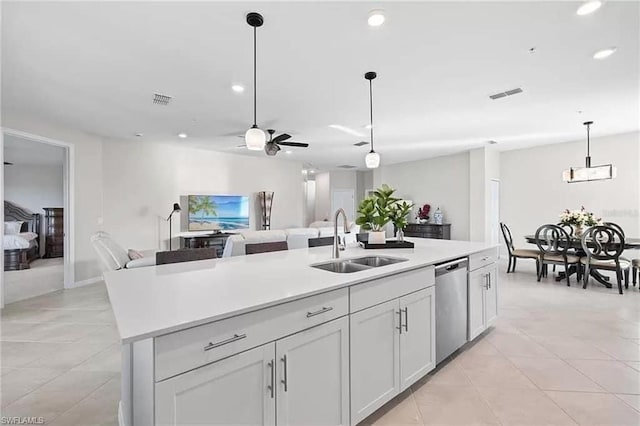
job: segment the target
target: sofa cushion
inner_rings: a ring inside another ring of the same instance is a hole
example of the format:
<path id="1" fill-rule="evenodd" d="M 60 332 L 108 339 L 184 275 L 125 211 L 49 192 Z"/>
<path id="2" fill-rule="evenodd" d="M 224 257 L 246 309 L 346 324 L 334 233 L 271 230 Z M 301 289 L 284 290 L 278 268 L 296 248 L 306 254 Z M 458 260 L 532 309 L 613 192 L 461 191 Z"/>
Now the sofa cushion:
<path id="1" fill-rule="evenodd" d="M 125 265 L 126 269 L 132 269 L 142 267 L 152 266 L 156 265 L 156 261 L 155 257 L 142 257 L 142 258 L 131 260 Z"/>
<path id="2" fill-rule="evenodd" d="M 311 238 L 316 238 L 319 236 L 319 232 L 317 228 L 292 228 L 284 230 L 287 236 L 288 249 L 308 248 L 308 240 Z"/>
<path id="3" fill-rule="evenodd" d="M 91 238 L 92 243 L 99 256 L 103 262 L 108 268 L 110 270 L 116 270 L 124 268 L 130 261 L 130 260 L 127 250 L 126 250 L 113 241 L 109 234 L 105 232 L 99 232 L 94 235 Z"/>

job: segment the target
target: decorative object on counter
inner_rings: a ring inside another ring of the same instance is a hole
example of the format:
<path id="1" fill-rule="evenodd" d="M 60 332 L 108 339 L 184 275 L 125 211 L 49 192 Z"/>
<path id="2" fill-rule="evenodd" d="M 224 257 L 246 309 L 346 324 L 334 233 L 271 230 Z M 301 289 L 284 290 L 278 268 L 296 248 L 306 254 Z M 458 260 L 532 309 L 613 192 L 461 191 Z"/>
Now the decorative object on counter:
<path id="1" fill-rule="evenodd" d="M 414 243 L 409 241 L 389 240 L 381 244 L 377 244 L 368 242 L 367 241 L 358 243 L 364 248 L 367 249 L 394 249 L 413 248 L 415 247 Z"/>
<path id="2" fill-rule="evenodd" d="M 263 191 L 258 193 L 258 197 L 260 202 L 260 204 L 262 211 L 262 230 L 270 230 L 270 224 L 271 214 L 274 192 L 267 191 Z"/>
<path id="3" fill-rule="evenodd" d="M 253 77 L 253 87 L 254 91 L 253 108 L 254 116 L 253 125 L 245 132 L 245 143 L 248 150 L 262 150 L 265 148 L 266 140 L 266 133 L 257 126 L 257 104 L 256 63 L 257 59 L 256 48 L 257 27 L 262 26 L 264 21 L 262 15 L 256 12 L 251 12 L 246 15 L 246 21 L 253 29 Z"/>
<path id="4" fill-rule="evenodd" d="M 429 219 L 429 215 L 431 208 L 430 204 L 426 204 L 421 207 L 418 210 L 416 217 L 419 223 L 423 224 L 427 223 Z"/>
<path id="5" fill-rule="evenodd" d="M 415 204 L 410 203 L 405 200 L 400 200 L 390 205 L 389 209 L 391 222 L 393 223 L 396 235 L 396 240 L 401 242 L 404 241 L 404 230 L 408 224 L 407 216 L 408 216 Z"/>
<path id="6" fill-rule="evenodd" d="M 356 224 L 361 226 L 361 229 L 369 232 L 369 236 L 368 240 L 369 244 L 384 244 L 386 240 L 384 228 L 391 220 L 391 209 L 393 204 L 401 200 L 392 196 L 395 190 L 383 183 L 382 187 L 374 191 L 374 196 L 363 199 L 358 206 Z"/>
<path id="7" fill-rule="evenodd" d="M 435 212 L 434 215 L 434 223 L 438 225 L 442 225 L 443 223 L 443 214 L 439 207 L 437 207 Z"/>
<path id="8" fill-rule="evenodd" d="M 591 181 L 612 179 L 616 177 L 617 173 L 616 167 L 611 164 L 592 166 L 591 164 L 590 149 L 590 127 L 593 123 L 593 121 L 588 121 L 583 123 L 586 127 L 587 131 L 587 154 L 585 160 L 585 167 L 573 167 L 563 172 L 563 180 L 568 183 L 585 182 Z"/>
<path id="9" fill-rule="evenodd" d="M 172 249 L 172 220 L 171 220 L 174 213 L 178 213 L 181 212 L 181 208 L 179 204 L 174 202 L 173 206 L 173 210 L 172 211 L 166 220 L 169 222 L 169 251 L 173 250 Z"/>
<path id="10" fill-rule="evenodd" d="M 374 151 L 374 138 L 373 115 L 372 85 L 372 80 L 376 78 L 377 76 L 376 72 L 368 72 L 364 74 L 364 78 L 369 81 L 370 91 L 370 152 L 366 155 L 365 159 L 365 163 L 367 168 L 371 169 L 379 167 L 380 161 L 380 155 Z"/>
<path id="11" fill-rule="evenodd" d="M 583 205 L 580 210 L 573 210 L 565 209 L 560 215 L 560 224 L 572 226 L 574 230 L 573 235 L 579 238 L 581 237 L 586 227 L 589 227 L 603 224 L 603 220 L 601 218 L 597 218 L 593 212 L 588 212 Z"/>

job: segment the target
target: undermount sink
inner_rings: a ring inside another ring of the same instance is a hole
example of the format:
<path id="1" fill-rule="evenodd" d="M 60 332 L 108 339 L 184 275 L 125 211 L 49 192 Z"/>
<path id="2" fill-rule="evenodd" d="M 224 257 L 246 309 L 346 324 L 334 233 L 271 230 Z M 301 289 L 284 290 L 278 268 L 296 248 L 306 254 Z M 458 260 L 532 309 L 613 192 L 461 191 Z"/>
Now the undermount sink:
<path id="1" fill-rule="evenodd" d="M 311 265 L 312 267 L 336 273 L 350 273 L 372 269 L 373 268 L 385 266 L 397 263 L 407 261 L 407 259 L 382 256 L 367 256 L 358 258 L 339 260 L 313 265 Z"/>

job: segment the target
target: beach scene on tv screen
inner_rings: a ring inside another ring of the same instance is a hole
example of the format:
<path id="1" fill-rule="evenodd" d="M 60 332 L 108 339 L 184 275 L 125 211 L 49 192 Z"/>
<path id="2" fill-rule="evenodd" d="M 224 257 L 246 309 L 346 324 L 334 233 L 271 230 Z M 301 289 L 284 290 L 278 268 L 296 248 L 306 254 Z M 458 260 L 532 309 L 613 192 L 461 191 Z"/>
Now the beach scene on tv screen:
<path id="1" fill-rule="evenodd" d="M 220 230 L 249 229 L 249 200 L 247 196 L 225 195 L 188 195 L 189 213 L 189 222 L 188 227 L 189 231 Z"/>

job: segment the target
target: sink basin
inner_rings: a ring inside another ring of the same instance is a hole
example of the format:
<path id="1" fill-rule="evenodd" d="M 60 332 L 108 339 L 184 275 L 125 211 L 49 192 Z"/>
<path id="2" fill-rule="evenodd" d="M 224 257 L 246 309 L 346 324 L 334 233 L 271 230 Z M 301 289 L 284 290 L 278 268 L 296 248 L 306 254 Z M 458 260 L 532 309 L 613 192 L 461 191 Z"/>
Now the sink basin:
<path id="1" fill-rule="evenodd" d="M 373 256 L 366 256 L 366 257 L 344 260 L 356 264 L 372 267 L 377 267 L 389 265 L 405 261 L 408 259 L 395 258 L 391 257 Z"/>
<path id="2" fill-rule="evenodd" d="M 365 256 L 365 257 L 332 261 L 320 264 L 312 265 L 312 267 L 336 273 L 352 273 L 362 271 L 406 261 L 407 259 L 379 256 Z"/>

